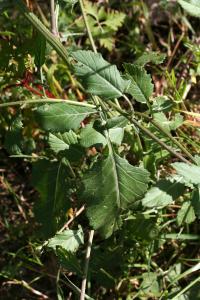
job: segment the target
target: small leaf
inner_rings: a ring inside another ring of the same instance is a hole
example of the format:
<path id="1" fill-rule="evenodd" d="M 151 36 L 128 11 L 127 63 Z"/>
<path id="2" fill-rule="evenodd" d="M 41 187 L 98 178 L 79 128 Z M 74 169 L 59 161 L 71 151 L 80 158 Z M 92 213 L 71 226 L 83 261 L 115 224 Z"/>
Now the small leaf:
<path id="1" fill-rule="evenodd" d="M 159 297 L 160 293 L 159 288 L 159 284 L 157 279 L 157 275 L 154 273 L 152 272 L 142 273 L 143 280 L 142 285 L 141 283 L 140 290 L 141 294 L 144 294 L 150 296 L 157 297 L 155 298 Z"/>
<path id="2" fill-rule="evenodd" d="M 80 123 L 89 115 L 95 112 L 92 108 L 73 105 L 70 105 L 66 103 L 53 103 L 51 104 L 46 104 L 39 107 L 35 112 L 36 119 L 40 126 L 45 130 L 55 132 L 63 132 L 72 129 L 76 129 L 80 127 Z"/>
<path id="3" fill-rule="evenodd" d="M 154 113 L 163 112 L 167 112 L 171 110 L 174 104 L 173 103 L 173 102 L 166 97 L 164 96 L 159 96 L 153 99 L 153 101 L 154 101 L 152 106 L 152 110 Z"/>
<path id="4" fill-rule="evenodd" d="M 59 260 L 59 262 L 63 268 L 65 268 L 68 272 L 72 272 L 78 274 L 76 275 L 82 276 L 82 269 L 80 264 L 76 256 L 75 257 L 75 253 L 71 252 L 68 251 L 63 248 L 59 248 L 57 249 L 56 250 L 56 255 L 58 256 Z"/>
<path id="5" fill-rule="evenodd" d="M 183 194 L 184 190 L 184 185 L 178 182 L 171 182 L 168 180 L 160 180 L 157 184 L 157 185 L 151 188 L 147 193 L 142 201 L 143 206 L 148 207 L 161 207 L 169 205 L 171 203 L 181 195 Z"/>
<path id="6" fill-rule="evenodd" d="M 84 236 L 82 228 L 81 227 L 77 230 L 70 230 L 68 229 L 62 232 L 63 233 L 58 233 L 52 238 L 48 240 L 48 242 L 47 246 L 56 250 L 57 247 L 61 247 L 65 249 L 70 252 L 76 252 L 77 250 L 81 244 L 84 244 Z"/>
<path id="7" fill-rule="evenodd" d="M 62 162 L 52 162 L 45 160 L 40 160 L 33 164 L 32 182 L 37 191 L 40 193 L 40 199 L 36 202 L 35 209 L 35 213 L 37 221 L 43 225 L 41 229 L 44 236 L 48 237 L 54 234 L 66 218 L 65 214 L 67 210 L 70 206 L 69 196 L 70 190 L 70 186 L 67 180 L 67 170 L 66 165 Z"/>
<path id="8" fill-rule="evenodd" d="M 152 95 L 153 91 L 153 85 L 151 81 L 151 76 L 148 74 L 144 68 L 130 64 L 124 64 L 124 66 L 126 73 L 126 78 L 130 80 L 131 82 L 127 92 L 132 96 L 139 102 L 143 103 L 147 103 L 149 101 L 149 97 Z"/>
<path id="9" fill-rule="evenodd" d="M 151 52 L 146 52 L 141 55 L 134 63 L 135 66 L 135 64 L 142 67 L 146 65 L 146 64 L 150 62 L 157 65 L 162 63 L 164 60 L 166 56 L 165 54 L 157 52 L 149 51 Z"/>
<path id="10" fill-rule="evenodd" d="M 83 80 L 83 84 L 88 92 L 92 94 L 101 96 L 105 99 L 112 99 L 116 98 L 121 97 L 128 87 L 130 82 L 126 80 L 122 79 L 122 78 L 116 66 L 111 64 L 102 58 L 101 54 L 90 51 L 78 50 L 80 51 L 72 52 L 72 57 L 78 62 L 75 66 L 75 72 L 78 77 Z"/>
<path id="11" fill-rule="evenodd" d="M 185 201 L 182 206 L 180 210 L 178 211 L 177 218 L 177 222 L 180 227 L 183 223 L 189 224 L 192 223 L 196 219 L 195 215 L 194 210 L 190 201 Z"/>
<path id="12" fill-rule="evenodd" d="M 56 133 L 54 134 L 50 133 L 49 136 L 48 142 L 50 146 L 51 149 L 56 153 L 69 149 L 69 147 L 71 144 L 75 144 L 78 142 L 77 135 L 71 130 L 68 132 L 66 132 L 62 134 L 60 133 Z"/>
<path id="13" fill-rule="evenodd" d="M 129 121 L 123 116 L 115 116 L 117 117 L 113 117 L 109 119 L 108 119 L 106 124 L 107 126 L 107 128 L 121 128 L 119 127 L 123 128 L 127 126 L 125 125 L 127 125 Z"/>
<path id="14" fill-rule="evenodd" d="M 146 170 L 131 166 L 126 160 L 119 157 L 116 153 L 112 153 L 105 159 L 96 163 L 91 170 L 86 173 L 83 178 L 83 182 L 85 190 L 83 196 L 87 204 L 87 215 L 90 221 L 91 226 L 95 229 L 99 229 L 103 236 L 108 237 L 120 226 L 120 213 L 126 209 L 143 196 L 147 188 L 149 174 Z"/>
<path id="15" fill-rule="evenodd" d="M 81 130 L 80 137 L 80 142 L 81 146 L 86 147 L 86 148 L 90 147 L 94 145 L 100 144 L 100 145 L 104 146 L 108 143 L 107 142 L 105 138 L 102 134 L 95 130 L 91 124 L 90 124 Z"/>
<path id="16" fill-rule="evenodd" d="M 199 187 L 193 191 L 192 196 L 191 202 L 194 209 L 195 213 L 198 217 L 199 219 L 200 217 L 200 187 Z"/>
<path id="17" fill-rule="evenodd" d="M 17 115 L 13 120 L 6 134 L 5 139 L 5 147 L 8 152 L 13 155 L 17 155 L 22 154 L 21 148 L 22 146 L 22 129 L 23 127 L 22 120 L 21 116 Z"/>
<path id="18" fill-rule="evenodd" d="M 45 61 L 46 42 L 46 40 L 44 36 L 39 33 L 38 33 L 35 39 L 34 45 L 34 49 L 35 61 L 35 65 L 39 68 L 41 68 Z"/>
<path id="19" fill-rule="evenodd" d="M 112 143 L 116 144 L 117 145 L 121 145 L 124 135 L 124 129 L 122 128 L 112 128 L 108 130 L 109 134 L 109 137 Z"/>
<path id="20" fill-rule="evenodd" d="M 173 163 L 172 166 L 174 167 L 178 174 L 182 176 L 184 181 L 187 185 L 189 183 L 196 184 L 200 184 L 200 167 L 192 164 L 180 163 L 176 162 L 178 163 Z"/>
<path id="21" fill-rule="evenodd" d="M 193 16 L 200 17 L 200 4 L 199 0 L 178 0 L 178 2 L 187 13 Z"/>

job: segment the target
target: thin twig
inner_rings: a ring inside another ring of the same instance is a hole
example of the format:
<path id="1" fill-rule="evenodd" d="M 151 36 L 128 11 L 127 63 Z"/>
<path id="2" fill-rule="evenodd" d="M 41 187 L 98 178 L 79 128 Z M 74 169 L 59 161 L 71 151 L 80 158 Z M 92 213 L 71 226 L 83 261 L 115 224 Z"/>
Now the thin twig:
<path id="1" fill-rule="evenodd" d="M 75 212 L 74 216 L 70 218 L 66 224 L 57 232 L 60 233 L 64 230 L 69 227 L 69 225 L 73 222 L 75 218 L 79 216 L 85 209 L 85 205 L 84 205 L 76 212 Z"/>
<path id="2" fill-rule="evenodd" d="M 154 140 L 161 146 L 174 156 L 178 158 L 180 160 L 186 163 L 191 163 L 186 159 L 182 156 L 182 155 L 178 153 L 172 148 L 162 141 L 150 131 L 138 122 L 134 117 L 133 113 L 131 114 L 126 114 L 128 113 L 118 107 L 116 104 L 111 101 L 108 101 L 109 105 L 119 112 L 120 112 L 120 114 L 124 116 L 137 127 L 140 129 L 148 136 L 152 139 Z"/>
<path id="3" fill-rule="evenodd" d="M 89 235 L 88 244 L 86 252 L 85 265 L 84 269 L 84 273 L 82 282 L 81 291 L 80 300 L 84 300 L 85 299 L 85 295 L 87 279 L 88 269 L 90 257 L 92 244 L 94 234 L 94 230 L 90 230 Z"/>
<path id="4" fill-rule="evenodd" d="M 55 7 L 55 2 L 54 0 L 50 0 L 50 6 L 51 22 L 51 31 L 53 35 L 58 36 L 58 32 L 56 24 L 56 20 Z"/>
<path id="5" fill-rule="evenodd" d="M 88 37 L 90 41 L 91 46 L 95 54 L 96 52 L 97 54 L 97 51 L 94 41 L 89 25 L 86 14 L 84 6 L 84 4 L 83 0 L 79 0 L 79 3 L 83 17 L 86 28 L 86 29 L 88 36 Z"/>

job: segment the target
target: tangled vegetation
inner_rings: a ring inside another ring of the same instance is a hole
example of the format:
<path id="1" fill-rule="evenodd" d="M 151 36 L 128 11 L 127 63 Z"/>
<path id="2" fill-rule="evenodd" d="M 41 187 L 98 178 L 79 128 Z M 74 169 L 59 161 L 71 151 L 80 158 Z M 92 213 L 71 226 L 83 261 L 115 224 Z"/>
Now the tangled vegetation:
<path id="1" fill-rule="evenodd" d="M 117 299 L 200 300 L 200 254 L 199 250 L 200 238 L 199 220 L 200 216 L 200 114 L 199 95 L 200 55 L 200 4 L 198 0 L 143 0 L 139 1 L 127 0 L 52 0 L 48 1 L 26 0 L 0 0 L 1 21 L 0 42 L 0 87 L 1 101 L 0 106 L 1 176 L 1 243 L 0 274 L 2 299 Z"/>

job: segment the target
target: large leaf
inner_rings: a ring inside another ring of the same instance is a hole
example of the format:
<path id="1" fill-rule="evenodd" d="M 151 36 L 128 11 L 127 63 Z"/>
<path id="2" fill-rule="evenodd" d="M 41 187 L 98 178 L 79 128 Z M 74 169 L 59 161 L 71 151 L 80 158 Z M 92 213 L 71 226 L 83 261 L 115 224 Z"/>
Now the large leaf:
<path id="1" fill-rule="evenodd" d="M 116 153 L 111 153 L 108 157 L 101 161 L 97 162 L 89 172 L 84 175 L 83 181 L 85 189 L 84 193 L 84 197 L 87 203 L 87 214 L 91 225 L 95 229 L 99 229 L 103 236 L 107 237 L 111 235 L 115 229 L 119 228 L 120 220 L 120 213 L 132 205 L 135 201 L 143 196 L 146 190 L 149 177 L 149 173 L 145 170 L 131 165 L 124 159 L 120 158 Z"/>
<path id="2" fill-rule="evenodd" d="M 129 85 L 129 81 L 122 79 L 122 78 L 116 66 L 111 64 L 102 58 L 101 54 L 94 53 L 90 51 L 79 50 L 71 53 L 72 57 L 77 61 L 75 68 L 76 75 L 82 79 L 83 84 L 88 92 L 92 94 L 101 96 L 105 99 L 111 99 L 120 97 L 125 92 Z"/>
<path id="3" fill-rule="evenodd" d="M 169 205 L 171 203 L 181 195 L 183 194 L 184 190 L 184 185 L 176 181 L 173 183 L 168 180 L 162 180 L 158 182 L 156 186 L 152 187 L 147 193 L 142 201 L 143 206 L 148 207 L 160 207 Z"/>
<path id="4" fill-rule="evenodd" d="M 95 112 L 92 108 L 66 104 L 68 103 L 54 103 L 50 104 L 46 104 L 39 107 L 35 112 L 36 119 L 40 126 L 45 130 L 56 132 L 63 132 L 72 129 L 77 129 L 80 125 L 81 122 L 89 115 Z"/>
<path id="5" fill-rule="evenodd" d="M 134 97 L 137 101 L 142 103 L 146 103 L 149 101 L 149 97 L 152 95 L 153 91 L 153 85 L 151 81 L 151 75 L 147 74 L 145 69 L 141 67 L 130 64 L 124 64 L 124 67 L 126 71 L 126 75 L 127 79 L 131 80 L 131 83 L 129 87 L 127 92 Z"/>
<path id="6" fill-rule="evenodd" d="M 200 1 L 198 0 L 178 0 L 178 2 L 183 8 L 184 9 L 185 9 L 187 13 L 193 16 L 200 17 Z"/>
<path id="7" fill-rule="evenodd" d="M 67 169 L 65 164 L 61 162 L 52 162 L 45 160 L 41 160 L 33 164 L 33 170 L 32 181 L 34 186 L 40 195 L 40 199 L 36 202 L 35 211 L 37 221 L 42 224 L 42 232 L 45 237 L 48 237 L 54 234 L 57 230 L 59 226 L 65 218 L 66 211 L 70 207 L 69 194 L 69 184 L 67 180 Z"/>
<path id="8" fill-rule="evenodd" d="M 84 236 L 82 228 L 81 227 L 77 230 L 70 230 L 68 229 L 66 230 L 61 233 L 57 233 L 54 237 L 48 240 L 48 242 L 47 246 L 56 250 L 57 247 L 61 247 L 65 249 L 70 252 L 76 252 L 76 251 L 80 245 L 84 243 Z"/>
<path id="9" fill-rule="evenodd" d="M 200 184 L 200 167 L 195 165 L 183 163 L 180 163 L 176 162 L 178 163 L 173 163 L 172 165 L 176 170 L 178 174 L 182 176 L 185 183 L 188 184 L 192 183 L 193 184 Z"/>
<path id="10" fill-rule="evenodd" d="M 75 144 L 78 142 L 77 137 L 77 135 L 71 130 L 68 132 L 66 132 L 62 134 L 60 133 L 53 133 L 55 134 L 50 133 L 49 136 L 48 142 L 50 146 L 51 149 L 56 153 L 69 149 L 69 147 L 71 144 Z"/>

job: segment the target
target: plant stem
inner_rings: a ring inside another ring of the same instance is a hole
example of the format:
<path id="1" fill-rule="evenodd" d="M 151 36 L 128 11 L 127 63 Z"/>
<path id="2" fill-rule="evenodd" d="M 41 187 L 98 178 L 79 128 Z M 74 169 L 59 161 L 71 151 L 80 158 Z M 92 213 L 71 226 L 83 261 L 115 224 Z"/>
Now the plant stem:
<path id="1" fill-rule="evenodd" d="M 46 98 L 42 98 L 40 99 L 30 100 L 16 101 L 12 102 L 8 102 L 1 104 L 0 103 L 0 107 L 16 106 L 21 105 L 32 104 L 53 103 L 64 103 L 72 105 L 88 107 L 92 108 L 96 108 L 95 107 L 94 105 L 83 102 L 79 102 L 70 100 L 56 99 Z"/>
<path id="2" fill-rule="evenodd" d="M 84 273 L 82 282 L 81 291 L 80 300 L 84 300 L 85 298 L 85 294 L 87 279 L 88 269 L 90 257 L 92 244 L 94 234 L 94 230 L 90 230 L 89 235 L 88 244 L 86 252 L 86 257 L 85 262 Z"/>
<path id="3" fill-rule="evenodd" d="M 84 6 L 84 4 L 83 0 L 79 0 L 79 3 L 83 17 L 86 28 L 86 29 L 88 36 L 88 37 L 90 41 L 91 46 L 95 54 L 96 52 L 97 54 L 97 51 L 94 41 L 89 25 L 86 14 Z"/>
<path id="4" fill-rule="evenodd" d="M 109 105 L 119 112 L 120 112 L 120 114 L 124 116 L 131 122 L 140 129 L 148 136 L 154 140 L 161 146 L 174 156 L 178 158 L 180 160 L 186 163 L 191 163 L 186 159 L 181 155 L 182 154 L 177 153 L 174 149 L 170 147 L 165 143 L 162 141 L 150 131 L 142 125 L 134 118 L 133 114 L 129 114 L 129 115 L 123 110 L 121 109 L 111 101 L 108 101 Z"/>
<path id="5" fill-rule="evenodd" d="M 183 153 L 185 153 L 196 165 L 196 162 L 192 155 L 189 152 L 182 144 L 178 141 L 167 131 L 155 121 L 150 117 L 145 114 L 146 113 L 135 112 L 135 114 L 145 118 L 156 127 L 159 131 L 163 133 L 175 144 L 181 149 Z"/>
<path id="6" fill-rule="evenodd" d="M 55 2 L 54 0 L 50 0 L 50 6 L 51 22 L 51 31 L 53 35 L 58 36 L 58 31 L 56 25 L 56 21 L 55 6 Z"/>

